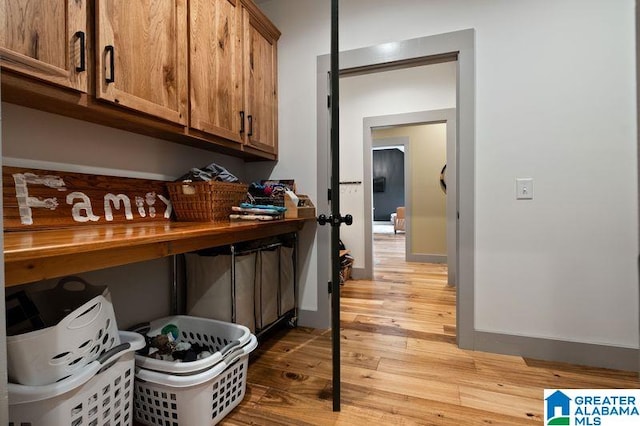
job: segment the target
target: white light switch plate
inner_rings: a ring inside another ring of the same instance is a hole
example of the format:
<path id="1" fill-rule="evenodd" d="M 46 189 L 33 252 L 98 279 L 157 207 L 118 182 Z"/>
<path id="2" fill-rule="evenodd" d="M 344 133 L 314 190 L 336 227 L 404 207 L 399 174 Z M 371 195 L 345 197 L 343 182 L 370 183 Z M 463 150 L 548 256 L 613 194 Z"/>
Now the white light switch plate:
<path id="1" fill-rule="evenodd" d="M 516 178 L 516 199 L 520 200 L 523 199 L 533 199 L 533 178 Z"/>

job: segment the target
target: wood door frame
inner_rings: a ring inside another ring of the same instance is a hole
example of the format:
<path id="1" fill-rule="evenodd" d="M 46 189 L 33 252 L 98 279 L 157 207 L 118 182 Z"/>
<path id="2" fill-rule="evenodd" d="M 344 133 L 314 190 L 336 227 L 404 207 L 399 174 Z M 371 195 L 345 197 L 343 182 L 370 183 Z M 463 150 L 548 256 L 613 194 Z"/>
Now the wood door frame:
<path id="1" fill-rule="evenodd" d="M 377 72 L 413 66 L 457 60 L 457 85 L 456 133 L 458 140 L 458 270 L 456 291 L 457 295 L 457 343 L 460 348 L 473 349 L 475 345 L 474 310 L 475 260 L 475 44 L 475 29 L 458 31 L 340 52 L 339 59 L 341 75 L 351 73 Z M 318 212 L 328 211 L 328 202 L 325 196 L 328 185 L 328 154 L 329 114 L 327 109 L 328 75 L 330 68 L 330 54 L 317 57 L 317 176 Z M 328 327 L 329 302 L 325 285 L 328 281 L 329 247 L 327 232 L 317 232 L 317 312 L 306 311 L 305 319 L 315 327 Z"/>
<path id="2" fill-rule="evenodd" d="M 0 272 L 0 300 L 3 300 L 0 303 L 0 424 L 8 424 L 8 411 L 7 368 L 6 335 L 6 306 L 4 302 L 5 298 L 5 288 L 4 267 Z M 2 103 L 0 102 L 0 129 L 2 129 Z M 0 131 L 0 154 L 2 151 L 2 131 Z M 0 244 L 4 245 L 4 232 L 0 237 Z M 0 259 L 4 265 L 4 250 L 0 255 Z M 3 217 L 0 217 L 0 225 L 3 225 Z M 0 209 L 3 208 L 2 200 L 0 200 Z M 0 72 L 0 79 L 2 78 L 1 71 Z M 0 100 L 1 102 L 1 89 L 0 91 Z M 2 183 L 1 175 L 0 177 L 0 183 Z"/>
<path id="3" fill-rule="evenodd" d="M 447 174 L 446 217 L 448 284 L 455 285 L 458 271 L 457 250 L 458 233 L 456 216 L 458 211 L 457 184 L 457 161 L 456 112 L 455 108 L 444 109 L 371 117 L 365 117 L 363 121 L 363 169 L 364 213 L 371 211 L 373 206 L 371 181 L 372 175 L 372 148 L 379 144 L 372 139 L 372 131 L 378 127 L 392 126 L 397 127 L 446 123 L 446 152 Z M 396 144 L 405 146 L 405 199 L 406 219 L 405 260 L 410 261 L 435 261 L 435 256 L 412 252 L 411 223 L 412 205 L 410 196 L 413 183 L 411 179 L 410 144 L 400 142 Z M 365 215 L 365 259 L 364 278 L 369 279 L 373 277 L 373 218 L 369 215 Z"/>

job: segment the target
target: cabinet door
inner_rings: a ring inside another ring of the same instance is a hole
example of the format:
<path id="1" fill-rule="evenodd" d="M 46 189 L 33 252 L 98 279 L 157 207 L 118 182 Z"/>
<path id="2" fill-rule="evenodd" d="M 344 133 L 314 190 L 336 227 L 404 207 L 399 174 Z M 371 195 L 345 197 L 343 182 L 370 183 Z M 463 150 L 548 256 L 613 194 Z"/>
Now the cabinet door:
<path id="1" fill-rule="evenodd" d="M 187 120 L 186 108 L 187 94 L 187 17 L 186 0 L 96 0 L 96 22 L 98 39 L 96 96 L 123 106 L 177 123 L 186 124 Z"/>
<path id="2" fill-rule="evenodd" d="M 86 0 L 71 1 L 65 0 L 0 0 L 0 62 L 3 68 L 63 86 L 86 92 L 87 88 L 86 64 L 87 28 Z"/>
<path id="3" fill-rule="evenodd" d="M 242 143 L 241 131 L 244 130 L 242 106 L 242 14 L 237 0 L 191 0 L 189 4 L 190 44 L 190 123 L 191 127 L 231 140 Z"/>
<path id="4" fill-rule="evenodd" d="M 247 125 L 246 144 L 263 151 L 275 154 L 277 153 L 277 48 L 276 41 L 263 30 L 261 23 L 245 10 L 244 19 L 245 45 L 245 102 L 247 118 Z"/>

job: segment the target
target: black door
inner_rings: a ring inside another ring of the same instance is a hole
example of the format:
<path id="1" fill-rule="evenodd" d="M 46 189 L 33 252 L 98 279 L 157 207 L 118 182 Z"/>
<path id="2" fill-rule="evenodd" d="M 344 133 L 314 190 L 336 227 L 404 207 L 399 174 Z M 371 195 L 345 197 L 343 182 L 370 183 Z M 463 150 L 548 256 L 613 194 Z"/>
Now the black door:
<path id="1" fill-rule="evenodd" d="M 330 157 L 331 167 L 330 192 L 331 213 L 329 217 L 323 214 L 318 217 L 318 223 L 322 225 L 329 224 L 331 228 L 331 296 L 332 360 L 333 372 L 332 376 L 333 386 L 333 411 L 340 411 L 340 259 L 339 255 L 340 249 L 340 228 L 341 224 L 351 225 L 352 221 L 351 215 L 342 216 L 340 212 L 339 169 L 339 80 L 338 41 L 338 0 L 332 0 L 331 5 L 331 65 L 330 88 L 331 129 L 330 146 Z"/>

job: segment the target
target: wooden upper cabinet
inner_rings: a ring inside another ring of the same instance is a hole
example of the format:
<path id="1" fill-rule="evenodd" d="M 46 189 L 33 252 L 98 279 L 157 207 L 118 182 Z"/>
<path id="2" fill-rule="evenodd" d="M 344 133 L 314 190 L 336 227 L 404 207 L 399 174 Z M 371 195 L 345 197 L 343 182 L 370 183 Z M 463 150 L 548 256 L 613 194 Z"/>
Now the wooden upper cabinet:
<path id="1" fill-rule="evenodd" d="M 190 127 L 240 143 L 270 154 L 277 154 L 277 54 L 276 43 L 280 33 L 250 0 L 189 0 L 190 59 Z"/>
<path id="2" fill-rule="evenodd" d="M 237 142 L 242 143 L 243 78 L 242 67 L 242 12 L 238 0 L 189 0 L 190 54 L 190 127 Z"/>
<path id="3" fill-rule="evenodd" d="M 245 109 L 247 124 L 245 143 L 249 146 L 268 153 L 277 154 L 277 60 L 277 43 L 280 33 L 266 18 L 260 19 L 253 10 L 245 8 L 243 16 L 245 69 Z"/>
<path id="4" fill-rule="evenodd" d="M 277 41 L 281 34 L 252 0 L 0 0 L 0 66 L 9 72 L 2 82 L 5 100 L 26 106 L 66 115 L 210 149 L 218 147 L 226 153 L 252 159 L 276 159 L 278 151 L 277 126 Z"/>
<path id="5" fill-rule="evenodd" d="M 190 109 L 190 124 L 192 128 L 217 135 L 242 144 L 242 115 L 242 12 L 237 0 L 189 0 L 189 47 Z"/>
<path id="6" fill-rule="evenodd" d="M 89 43 L 87 31 L 87 13 L 85 0 L 0 0 L 0 17 L 1 21 L 0 36 L 0 62 L 3 68 L 59 85 L 85 92 L 87 91 L 87 47 Z"/>
<path id="7" fill-rule="evenodd" d="M 187 9 L 186 0 L 96 0 L 96 31 L 98 39 L 96 57 L 96 97 L 179 124 L 187 124 Z"/>

